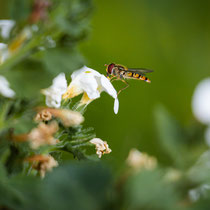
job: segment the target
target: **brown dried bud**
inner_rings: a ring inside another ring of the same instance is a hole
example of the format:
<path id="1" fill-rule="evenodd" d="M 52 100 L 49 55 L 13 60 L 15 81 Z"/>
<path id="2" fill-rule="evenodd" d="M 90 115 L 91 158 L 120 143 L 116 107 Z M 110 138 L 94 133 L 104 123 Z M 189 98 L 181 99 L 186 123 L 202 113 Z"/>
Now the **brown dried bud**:
<path id="1" fill-rule="evenodd" d="M 44 178 L 47 171 L 51 171 L 53 167 L 57 167 L 58 165 L 58 163 L 52 156 L 48 155 L 35 155 L 30 157 L 29 157 L 24 161 L 32 162 L 32 167 L 37 170 L 39 171 L 41 177 Z"/>
<path id="2" fill-rule="evenodd" d="M 63 110 L 57 110 L 57 112 L 54 112 L 54 116 L 60 118 L 60 121 L 61 119 L 63 125 L 66 127 L 76 126 L 80 124 L 84 121 L 84 117 L 78 112 L 73 111 L 69 110 L 61 109 Z"/>
<path id="3" fill-rule="evenodd" d="M 39 110 L 39 116 L 37 116 L 37 119 L 43 118 L 40 114 L 42 112 L 46 113 L 50 113 L 53 116 L 60 119 L 63 125 L 66 127 L 76 126 L 80 124 L 84 121 L 84 117 L 78 112 L 70 110 L 64 109 L 47 108 L 45 108 L 40 111 Z"/>
<path id="4" fill-rule="evenodd" d="M 37 122 L 48 121 L 52 119 L 52 115 L 51 112 L 46 109 L 44 109 L 39 112 L 37 114 L 34 120 Z"/>
<path id="5" fill-rule="evenodd" d="M 28 135 L 28 139 L 30 140 L 31 146 L 33 149 L 37 149 L 38 148 L 42 145 L 48 144 L 49 145 L 55 145 L 58 141 L 53 136 L 58 130 L 58 125 L 56 121 L 54 121 L 47 125 L 43 123 L 40 123 L 37 128 L 32 129 L 30 133 Z"/>

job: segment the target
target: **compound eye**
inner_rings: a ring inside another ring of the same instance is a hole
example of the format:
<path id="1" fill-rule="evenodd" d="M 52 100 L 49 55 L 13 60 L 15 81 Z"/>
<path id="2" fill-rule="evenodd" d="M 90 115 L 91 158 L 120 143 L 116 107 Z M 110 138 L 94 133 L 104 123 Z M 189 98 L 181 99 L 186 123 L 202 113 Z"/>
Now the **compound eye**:
<path id="1" fill-rule="evenodd" d="M 107 72 L 110 74 L 112 74 L 112 71 L 115 65 L 116 64 L 111 63 L 113 64 L 109 64 L 107 68 Z"/>

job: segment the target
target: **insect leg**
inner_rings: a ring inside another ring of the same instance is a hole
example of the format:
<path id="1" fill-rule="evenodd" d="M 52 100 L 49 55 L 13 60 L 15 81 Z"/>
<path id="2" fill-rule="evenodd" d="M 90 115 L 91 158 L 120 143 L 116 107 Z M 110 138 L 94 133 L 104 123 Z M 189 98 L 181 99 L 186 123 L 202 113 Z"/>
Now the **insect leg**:
<path id="1" fill-rule="evenodd" d="M 110 79 L 112 79 L 111 82 L 115 81 L 116 80 L 120 80 L 118 78 L 114 78 L 114 76 Z"/>
<path id="2" fill-rule="evenodd" d="M 111 79 L 113 79 L 115 77 L 107 73 L 106 77 L 111 81 Z"/>
<path id="3" fill-rule="evenodd" d="M 118 91 L 118 95 L 121 94 L 119 93 L 129 87 L 128 81 L 127 83 L 125 80 L 120 80 L 126 84 L 126 86 L 125 87 Z"/>

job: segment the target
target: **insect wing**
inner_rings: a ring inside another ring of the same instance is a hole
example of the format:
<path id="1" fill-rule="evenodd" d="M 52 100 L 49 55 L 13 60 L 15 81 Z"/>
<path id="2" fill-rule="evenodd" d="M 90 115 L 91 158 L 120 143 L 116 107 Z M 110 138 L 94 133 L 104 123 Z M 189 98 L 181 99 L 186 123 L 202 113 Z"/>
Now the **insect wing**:
<path id="1" fill-rule="evenodd" d="M 125 72 L 129 72 L 137 74 L 144 75 L 144 77 L 146 73 L 150 73 L 154 71 L 152 70 L 146 69 L 140 68 L 142 69 L 138 68 L 140 69 L 135 69 L 127 68 L 129 69 L 119 70 Z"/>
<path id="2" fill-rule="evenodd" d="M 137 74 L 145 75 L 146 73 L 150 73 L 154 71 L 152 70 L 142 68 L 136 69 L 132 68 L 128 68 L 127 72 L 128 71 L 134 73 L 139 73 Z"/>

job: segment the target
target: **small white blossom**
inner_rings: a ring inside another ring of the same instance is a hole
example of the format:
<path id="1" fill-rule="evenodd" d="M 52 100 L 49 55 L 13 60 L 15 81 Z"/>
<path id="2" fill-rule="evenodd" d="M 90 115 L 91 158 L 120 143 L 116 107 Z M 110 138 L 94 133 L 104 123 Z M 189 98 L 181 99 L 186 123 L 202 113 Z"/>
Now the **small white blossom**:
<path id="1" fill-rule="evenodd" d="M 0 75 L 0 94 L 8 98 L 10 98 L 14 97 L 15 93 L 9 86 L 9 83 L 5 77 Z"/>
<path id="2" fill-rule="evenodd" d="M 195 116 L 199 121 L 205 124 L 210 124 L 210 78 L 205 78 L 207 79 L 202 80 L 197 86 L 194 93 L 192 101 L 192 109 Z"/>
<path id="3" fill-rule="evenodd" d="M 53 79 L 53 83 L 49 88 L 42 90 L 42 92 L 46 97 L 46 105 L 49 107 L 59 108 L 61 103 L 62 97 L 62 95 L 66 92 L 67 88 L 67 82 L 64 73 L 60 73 L 57 77 Z"/>
<path id="4" fill-rule="evenodd" d="M 104 141 L 99 138 L 92 138 L 94 139 L 90 140 L 90 143 L 94 144 L 96 147 L 96 154 L 97 154 L 99 158 L 101 158 L 103 154 L 107 154 L 111 153 L 112 150 L 109 148 L 109 146 L 106 141 Z"/>
<path id="5" fill-rule="evenodd" d="M 91 102 L 93 100 L 99 98 L 101 93 L 104 91 L 106 92 L 115 99 L 114 107 L 114 111 L 116 115 L 118 112 L 119 106 L 119 102 L 117 96 L 117 92 L 109 80 L 102 74 L 92 69 L 85 66 L 80 69 L 76 71 L 71 75 L 72 81 L 68 87 L 67 92 L 63 95 L 63 99 L 72 98 L 82 93 L 84 93 L 83 97 L 81 101 L 81 104 L 87 104 Z"/>
<path id="6" fill-rule="evenodd" d="M 9 38 L 10 34 L 11 31 L 15 24 L 15 21 L 11 20 L 0 20 L 0 24 L 1 36 L 6 39 Z"/>

